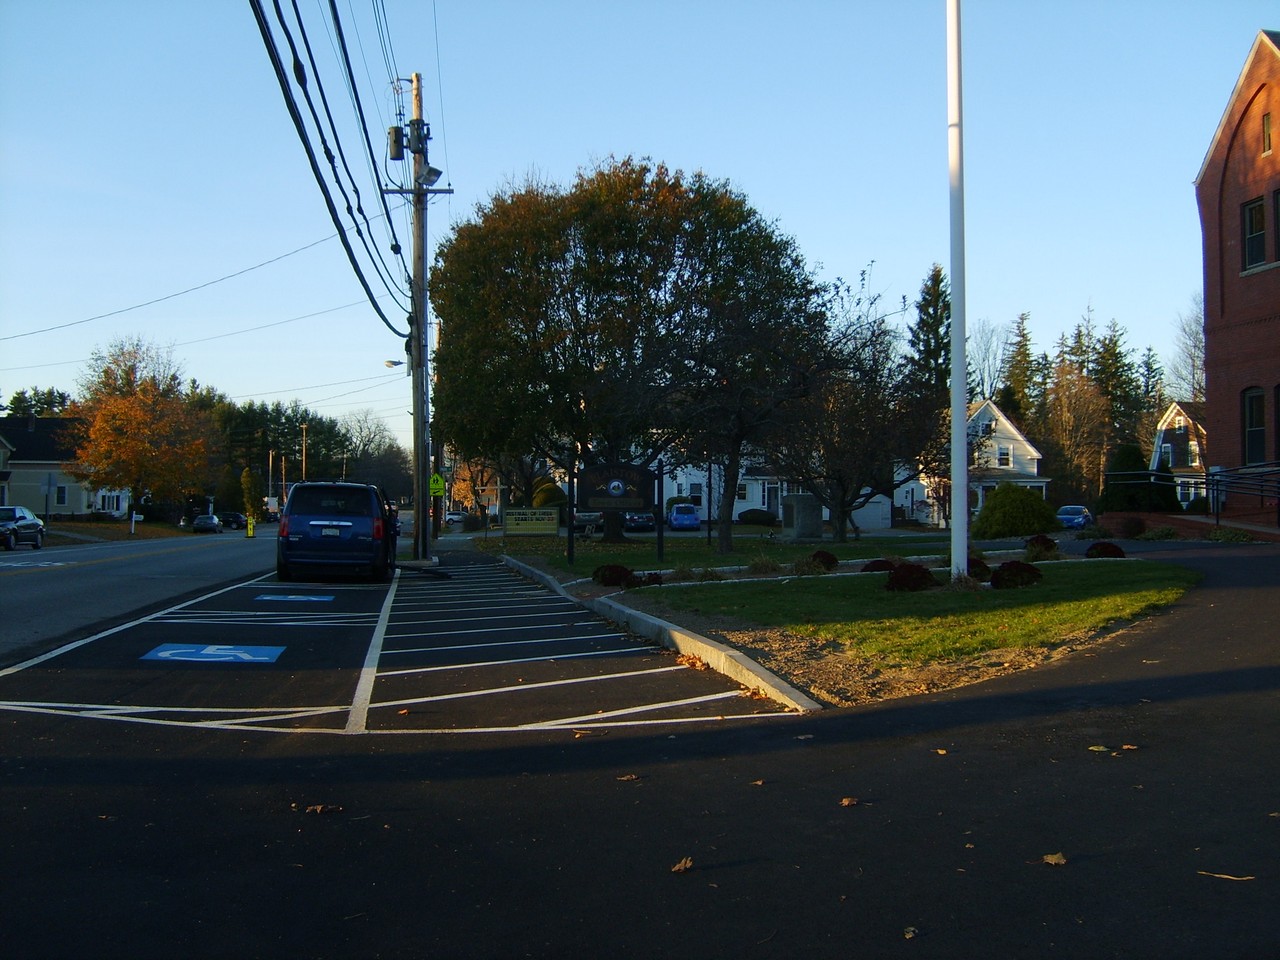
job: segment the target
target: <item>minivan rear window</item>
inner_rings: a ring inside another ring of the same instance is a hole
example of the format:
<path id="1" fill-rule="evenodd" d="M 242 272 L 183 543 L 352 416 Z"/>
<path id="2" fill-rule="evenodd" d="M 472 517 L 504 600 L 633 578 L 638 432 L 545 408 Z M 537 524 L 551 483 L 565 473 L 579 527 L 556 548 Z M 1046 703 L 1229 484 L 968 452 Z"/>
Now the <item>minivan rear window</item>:
<path id="1" fill-rule="evenodd" d="M 330 488 L 305 487 L 293 491 L 286 507 L 291 514 L 318 515 L 346 515 L 367 516 L 371 514 L 371 499 L 365 490 L 346 490 Z"/>

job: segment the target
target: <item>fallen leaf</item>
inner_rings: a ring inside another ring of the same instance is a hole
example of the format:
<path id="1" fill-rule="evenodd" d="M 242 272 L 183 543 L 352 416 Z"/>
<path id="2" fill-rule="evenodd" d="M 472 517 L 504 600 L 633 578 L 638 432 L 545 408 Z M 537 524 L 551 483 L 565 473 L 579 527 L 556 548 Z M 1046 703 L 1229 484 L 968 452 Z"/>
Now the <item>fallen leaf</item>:
<path id="1" fill-rule="evenodd" d="M 704 671 L 709 669 L 707 664 L 698 656 L 691 654 L 681 654 L 676 658 L 676 662 L 681 665 L 697 671 Z"/>
<path id="2" fill-rule="evenodd" d="M 1224 874 L 1207 872 L 1208 871 L 1197 871 L 1198 874 L 1210 877 L 1235 881 L 1250 881 L 1257 878 L 1254 876 L 1236 876 Z"/>
<path id="3" fill-rule="evenodd" d="M 619 781 L 624 782 L 632 782 L 637 781 L 641 778 L 635 774 L 626 774 L 615 778 Z"/>
<path id="4" fill-rule="evenodd" d="M 934 752 L 938 755 L 946 755 L 948 751 L 942 748 L 937 748 Z"/>
<path id="5" fill-rule="evenodd" d="M 1058 866 L 1067 864 L 1067 858 L 1060 852 L 1046 855 L 1038 862 Z"/>
<path id="6" fill-rule="evenodd" d="M 1121 749 L 1125 751 L 1139 750 L 1138 746 L 1130 744 L 1124 744 Z"/>
<path id="7" fill-rule="evenodd" d="M 765 781 L 766 780 L 760 779 L 751 782 L 751 785 L 760 786 L 764 785 Z"/>
<path id="8" fill-rule="evenodd" d="M 342 812 L 343 807 L 339 805 L 329 804 L 313 804 L 305 807 L 304 812 L 308 814 L 329 814 Z"/>
<path id="9" fill-rule="evenodd" d="M 409 710 L 406 708 L 398 711 L 398 715 L 405 716 L 409 715 Z"/>
<path id="10" fill-rule="evenodd" d="M 1110 748 L 1106 746 L 1102 745 L 1094 745 L 1087 748 L 1091 751 L 1096 752 L 1111 752 Z"/>
<path id="11" fill-rule="evenodd" d="M 919 933 L 916 927 L 909 926 L 904 929 L 903 934 L 905 939 L 912 939 Z"/>
<path id="12" fill-rule="evenodd" d="M 848 807 L 857 805 L 859 801 L 856 797 L 843 797 L 840 801 L 840 805 L 844 807 Z"/>
<path id="13" fill-rule="evenodd" d="M 693 862 L 691 857 L 684 857 L 675 865 L 671 868 L 671 872 L 676 873 L 684 873 L 693 868 Z"/>

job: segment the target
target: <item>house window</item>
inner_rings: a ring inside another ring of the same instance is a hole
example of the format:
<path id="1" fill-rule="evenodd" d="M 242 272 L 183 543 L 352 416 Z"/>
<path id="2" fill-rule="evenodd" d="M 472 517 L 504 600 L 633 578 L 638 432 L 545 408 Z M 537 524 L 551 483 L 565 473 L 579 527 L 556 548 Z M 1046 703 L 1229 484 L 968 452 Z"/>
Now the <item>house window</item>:
<path id="1" fill-rule="evenodd" d="M 1266 156 L 1270 154 L 1272 149 L 1271 124 L 1271 115 L 1269 112 L 1262 115 L 1262 155 Z"/>
<path id="2" fill-rule="evenodd" d="M 1172 448 L 1171 444 L 1166 443 L 1161 445 L 1160 461 L 1163 466 L 1170 468 L 1173 466 L 1172 459 Z"/>
<path id="3" fill-rule="evenodd" d="M 997 464 L 1001 467 L 1012 467 L 1012 454 L 1011 447 L 1004 445 L 999 445 L 997 451 Z"/>
<path id="4" fill-rule="evenodd" d="M 702 506 L 702 500 L 703 484 L 700 482 L 690 482 L 689 487 L 689 496 L 693 503 L 698 506 Z"/>
<path id="5" fill-rule="evenodd" d="M 1188 465 L 1192 467 L 1197 467 L 1201 465 L 1200 450 L 1198 442 L 1192 441 L 1188 445 Z"/>
<path id="6" fill-rule="evenodd" d="M 1263 391 L 1259 388 L 1250 388 L 1242 393 L 1242 413 L 1243 463 L 1247 465 L 1265 462 L 1265 412 Z"/>
<path id="7" fill-rule="evenodd" d="M 60 485 L 56 487 L 55 500 L 55 504 L 59 506 L 67 506 L 67 487 L 64 485 Z"/>
<path id="8" fill-rule="evenodd" d="M 1245 204 L 1242 209 L 1243 257 L 1243 268 L 1248 269 L 1264 264 L 1266 259 L 1265 242 L 1265 211 L 1262 197 Z"/>
<path id="9" fill-rule="evenodd" d="M 736 488 L 735 497 L 737 501 L 746 501 L 748 496 L 746 483 L 739 483 Z"/>
<path id="10" fill-rule="evenodd" d="M 1175 432 L 1179 434 L 1185 434 L 1186 426 L 1184 417 L 1180 416 L 1175 418 Z"/>

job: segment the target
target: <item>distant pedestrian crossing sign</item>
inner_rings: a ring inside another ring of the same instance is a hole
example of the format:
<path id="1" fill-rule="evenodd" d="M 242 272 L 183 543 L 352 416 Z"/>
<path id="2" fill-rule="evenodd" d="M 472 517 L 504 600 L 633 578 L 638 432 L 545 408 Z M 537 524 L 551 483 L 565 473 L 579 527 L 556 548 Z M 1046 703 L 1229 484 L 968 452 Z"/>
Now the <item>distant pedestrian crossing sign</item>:
<path id="1" fill-rule="evenodd" d="M 434 497 L 445 495 L 445 482 L 443 476 L 438 473 L 433 473 L 430 478 L 429 483 L 429 494 Z"/>

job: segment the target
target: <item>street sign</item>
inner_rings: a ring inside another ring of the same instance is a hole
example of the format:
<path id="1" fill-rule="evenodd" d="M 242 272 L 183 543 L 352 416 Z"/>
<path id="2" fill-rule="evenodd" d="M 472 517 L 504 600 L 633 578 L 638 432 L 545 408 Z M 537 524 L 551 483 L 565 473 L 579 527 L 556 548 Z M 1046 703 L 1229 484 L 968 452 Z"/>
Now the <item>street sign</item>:
<path id="1" fill-rule="evenodd" d="M 162 644 L 140 658 L 148 660 L 195 662 L 242 663 L 274 663 L 286 648 L 282 646 L 245 646 L 223 645 Z"/>
<path id="2" fill-rule="evenodd" d="M 433 473 L 430 478 L 429 483 L 429 492 L 432 497 L 443 496 L 445 493 L 445 482 L 443 476 L 438 473 Z"/>

